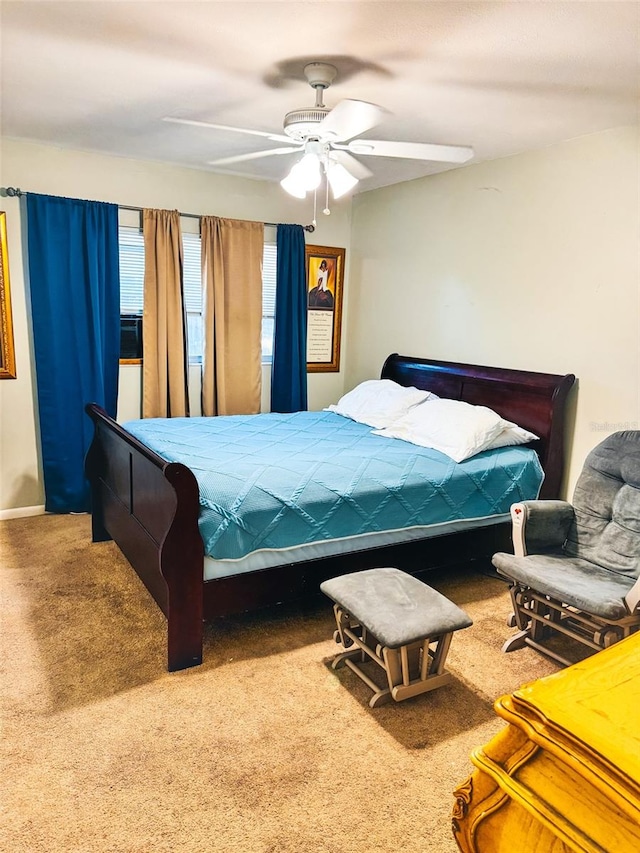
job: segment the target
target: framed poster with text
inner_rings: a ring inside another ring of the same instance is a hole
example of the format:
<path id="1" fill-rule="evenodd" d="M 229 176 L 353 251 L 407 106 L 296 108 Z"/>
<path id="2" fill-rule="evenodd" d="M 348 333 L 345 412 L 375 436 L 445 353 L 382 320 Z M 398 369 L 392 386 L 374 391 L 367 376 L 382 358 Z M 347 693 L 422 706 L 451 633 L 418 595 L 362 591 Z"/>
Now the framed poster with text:
<path id="1" fill-rule="evenodd" d="M 343 282 L 344 272 L 345 249 L 306 245 L 307 316 L 308 320 L 307 333 L 307 372 L 339 372 Z"/>
<path id="2" fill-rule="evenodd" d="M 0 379 L 16 379 L 15 357 L 10 290 L 6 219 L 6 212 L 0 212 Z"/>

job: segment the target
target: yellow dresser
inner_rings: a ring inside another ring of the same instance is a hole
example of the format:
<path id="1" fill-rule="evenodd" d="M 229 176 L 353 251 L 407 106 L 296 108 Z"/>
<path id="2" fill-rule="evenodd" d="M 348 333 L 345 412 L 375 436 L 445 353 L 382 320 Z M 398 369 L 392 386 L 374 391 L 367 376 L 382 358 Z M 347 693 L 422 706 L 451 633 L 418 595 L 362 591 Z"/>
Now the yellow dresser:
<path id="1" fill-rule="evenodd" d="M 462 853 L 564 853 L 572 850 L 593 853 L 640 853 L 640 634 L 636 634 L 562 671 L 532 683 L 497 701 L 494 710 L 510 724 L 485 746 L 473 751 L 471 758 L 477 769 L 454 793 L 453 832 Z"/>

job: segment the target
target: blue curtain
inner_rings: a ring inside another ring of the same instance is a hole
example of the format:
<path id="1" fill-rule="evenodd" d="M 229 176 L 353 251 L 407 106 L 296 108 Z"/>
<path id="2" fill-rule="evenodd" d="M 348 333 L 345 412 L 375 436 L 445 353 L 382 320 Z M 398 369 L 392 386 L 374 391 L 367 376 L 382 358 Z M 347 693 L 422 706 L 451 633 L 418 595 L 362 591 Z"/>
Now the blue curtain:
<path id="1" fill-rule="evenodd" d="M 274 343 L 271 384 L 271 411 L 282 413 L 307 410 L 307 381 L 306 358 L 307 324 L 307 304 L 304 231 L 301 225 L 277 225 L 277 259 Z"/>
<path id="2" fill-rule="evenodd" d="M 29 193 L 27 197 L 28 251 L 30 287 L 46 509 L 52 512 L 80 512 L 89 510 L 89 488 L 84 476 L 84 457 L 93 435 L 93 424 L 83 410 L 86 403 L 95 401 L 114 417 L 116 412 L 119 356 L 119 265 L 117 205 L 40 195 Z"/>

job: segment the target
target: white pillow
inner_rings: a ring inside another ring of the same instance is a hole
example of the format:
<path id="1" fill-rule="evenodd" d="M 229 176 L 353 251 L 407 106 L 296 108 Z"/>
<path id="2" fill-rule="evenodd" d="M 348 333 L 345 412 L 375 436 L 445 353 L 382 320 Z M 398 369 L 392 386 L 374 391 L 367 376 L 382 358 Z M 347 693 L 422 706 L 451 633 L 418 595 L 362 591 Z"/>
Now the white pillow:
<path id="1" fill-rule="evenodd" d="M 378 428 L 389 426 L 417 405 L 427 400 L 438 398 L 430 392 L 411 387 L 405 387 L 388 379 L 364 381 L 342 397 L 337 404 L 328 406 L 324 411 L 331 411 L 356 421 Z"/>
<path id="2" fill-rule="evenodd" d="M 475 406 L 465 402 L 445 399 L 437 399 L 424 406 L 417 406 L 407 413 L 386 429 L 374 430 L 375 434 L 395 438 L 399 438 L 412 443 L 440 451 L 455 461 L 460 462 L 490 447 L 493 441 L 506 429 L 514 425 L 500 417 L 495 411 L 483 406 Z"/>
<path id="3" fill-rule="evenodd" d="M 524 444 L 536 440 L 540 440 L 538 436 L 514 424 L 512 424 L 496 436 L 487 449 L 493 449 L 497 448 Z"/>

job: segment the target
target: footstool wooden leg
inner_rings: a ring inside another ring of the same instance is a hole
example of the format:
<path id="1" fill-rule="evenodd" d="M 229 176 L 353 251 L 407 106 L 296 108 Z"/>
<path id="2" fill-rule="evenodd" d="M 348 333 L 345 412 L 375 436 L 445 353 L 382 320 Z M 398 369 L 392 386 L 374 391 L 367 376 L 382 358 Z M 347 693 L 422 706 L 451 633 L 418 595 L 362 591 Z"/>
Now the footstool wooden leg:
<path id="1" fill-rule="evenodd" d="M 426 637 L 423 643 L 422 650 L 421 667 L 420 676 L 422 680 L 426 679 L 431 669 L 432 655 L 430 649 L 430 639 Z"/>
<path id="2" fill-rule="evenodd" d="M 399 651 L 396 649 L 391 649 L 384 647 L 382 650 L 382 655 L 384 662 L 390 691 L 397 685 L 402 683 L 402 671 Z"/>
<path id="3" fill-rule="evenodd" d="M 336 621 L 337 628 L 334 634 L 334 640 L 345 648 L 349 647 L 353 642 L 350 640 L 346 639 L 343 629 L 350 626 L 349 616 L 338 604 L 334 604 L 333 610 Z"/>
<path id="4" fill-rule="evenodd" d="M 431 668 L 431 672 L 436 675 L 441 675 L 444 671 L 444 667 L 451 643 L 453 635 L 451 632 L 443 635 L 438 639 L 436 649 L 433 656 L 433 660 Z"/>

